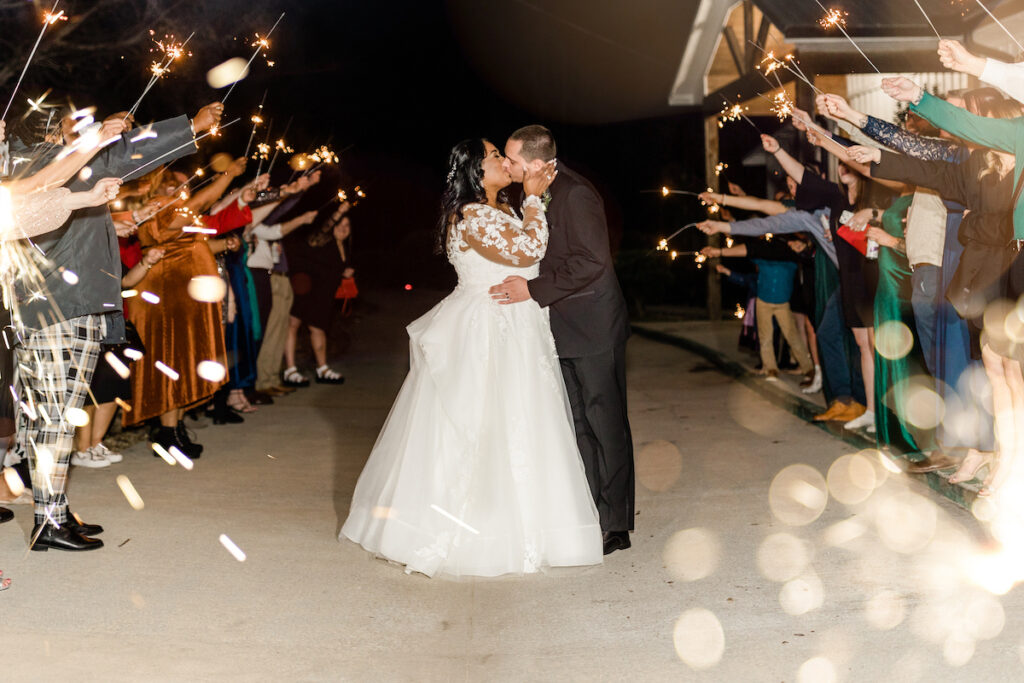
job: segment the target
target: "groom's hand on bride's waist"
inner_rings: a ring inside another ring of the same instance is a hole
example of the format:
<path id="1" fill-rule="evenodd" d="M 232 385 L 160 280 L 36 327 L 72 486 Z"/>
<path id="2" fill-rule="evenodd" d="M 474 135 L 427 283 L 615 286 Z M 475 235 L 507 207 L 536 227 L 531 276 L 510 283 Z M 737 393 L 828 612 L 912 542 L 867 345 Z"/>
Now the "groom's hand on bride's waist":
<path id="1" fill-rule="evenodd" d="M 500 304 L 513 304 L 529 300 L 532 298 L 528 287 L 527 280 L 519 276 L 509 276 L 500 284 L 491 287 L 489 291 L 491 297 Z"/>

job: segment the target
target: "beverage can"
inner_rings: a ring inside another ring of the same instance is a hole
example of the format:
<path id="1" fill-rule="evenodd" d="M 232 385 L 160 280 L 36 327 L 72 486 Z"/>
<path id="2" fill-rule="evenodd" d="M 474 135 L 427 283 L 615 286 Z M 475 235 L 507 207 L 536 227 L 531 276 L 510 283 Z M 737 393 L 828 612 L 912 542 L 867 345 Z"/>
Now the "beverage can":
<path id="1" fill-rule="evenodd" d="M 879 253 L 879 245 L 876 241 L 871 239 L 867 239 L 866 243 L 866 247 L 865 258 L 872 260 L 877 260 Z"/>

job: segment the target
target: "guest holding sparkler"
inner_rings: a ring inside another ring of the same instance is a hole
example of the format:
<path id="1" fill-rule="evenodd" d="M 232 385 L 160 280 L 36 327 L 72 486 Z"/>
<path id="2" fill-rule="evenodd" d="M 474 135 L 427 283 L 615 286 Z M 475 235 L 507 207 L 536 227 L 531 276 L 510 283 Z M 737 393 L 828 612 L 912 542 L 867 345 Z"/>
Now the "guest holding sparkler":
<path id="1" fill-rule="evenodd" d="M 226 356 L 220 303 L 223 293 L 213 253 L 241 246 L 237 236 L 208 242 L 199 216 L 220 198 L 234 179 L 244 172 L 246 159 L 240 158 L 208 185 L 184 201 L 177 197 L 161 197 L 154 200 L 160 210 L 139 228 L 139 237 L 144 253 L 153 248 L 161 248 L 165 255 L 152 269 L 147 282 L 151 294 L 159 297 L 160 305 L 133 305 L 129 312 L 147 348 L 147 361 L 138 364 L 132 375 L 133 410 L 126 415 L 126 424 L 136 424 L 159 415 L 160 426 L 154 437 L 155 443 L 168 450 L 173 446 L 192 459 L 201 456 L 202 446 L 192 441 L 182 421 L 186 410 L 209 399 L 224 382 Z M 197 370 L 204 361 L 220 366 L 220 372 L 201 373 Z"/>
<path id="2" fill-rule="evenodd" d="M 299 328 L 305 323 L 309 327 L 310 341 L 317 365 L 315 379 L 317 383 L 344 384 L 344 376 L 329 367 L 327 363 L 327 338 L 334 312 L 334 296 L 345 274 L 347 253 L 334 231 L 345 219 L 351 207 L 349 202 L 343 201 L 337 206 L 321 211 L 319 217 L 310 227 L 292 235 L 285 243 L 294 298 L 285 350 L 285 362 L 284 381 L 287 386 L 306 386 L 310 381 L 297 370 L 296 347 Z M 335 192 L 339 181 L 333 167 L 328 167 L 333 177 L 325 181 L 330 192 Z"/>
<path id="3" fill-rule="evenodd" d="M 1020 157 L 1015 163 L 1013 154 L 1024 131 L 1019 123 L 1020 107 L 1008 101 L 991 108 L 988 117 L 975 116 L 928 94 L 907 78 L 883 79 L 883 89 L 894 98 L 912 102 L 912 108 L 930 121 L 960 137 L 994 149 L 975 149 L 965 163 L 929 162 L 855 147 L 850 153 L 873 163 L 872 174 L 881 177 L 898 177 L 937 189 L 946 197 L 960 202 L 970 209 L 960 225 L 960 239 L 966 247 L 947 295 L 963 316 L 969 320 L 972 340 L 972 356 L 981 358 L 992 386 L 997 453 L 995 462 L 980 453 L 970 452 L 952 481 L 967 481 L 983 467 L 988 466 L 990 472 L 979 495 L 991 495 L 1005 480 L 1015 459 L 1024 451 L 1024 435 L 1015 427 L 1024 421 L 1024 376 L 1021 372 L 1022 349 L 1007 336 L 1003 325 L 985 325 L 981 318 L 991 303 L 1005 297 L 1014 302 L 1024 291 L 1024 264 L 1011 247 L 1015 228 L 1020 232 L 1023 221 L 1010 219 L 1010 212 L 1020 213 Z"/>
<path id="4" fill-rule="evenodd" d="M 107 206 L 77 210 L 69 222 L 36 242 L 50 261 L 41 268 L 42 283 L 20 281 L 17 291 L 25 334 L 17 352 L 19 364 L 28 369 L 21 374 L 24 400 L 53 416 L 65 416 L 70 409 L 81 410 L 103 342 L 116 343 L 125 340 L 119 279 L 108 276 L 119 269 L 116 235 Z M 69 516 L 65 488 L 75 429 L 67 419 L 43 420 L 39 414 L 23 410 L 18 420 L 20 449 L 29 455 L 35 510 L 32 550 L 90 550 L 103 546 L 102 541 L 93 538 L 103 527 L 85 524 Z M 218 103 L 203 108 L 191 123 L 185 116 L 153 124 L 154 137 L 119 137 L 116 142 L 103 148 L 92 160 L 90 178 L 77 177 L 66 185 L 71 190 L 92 188 L 101 177 L 112 176 L 127 180 L 139 175 L 158 159 L 173 159 L 195 151 L 194 134 L 217 124 L 223 110 Z M 40 147 L 36 163 L 46 163 L 59 155 L 58 146 Z M 48 456 L 42 468 L 36 457 L 45 450 Z M 60 378 L 61 392 L 54 391 L 53 378 Z M 118 122 L 109 122 L 104 128 L 111 129 Z"/>

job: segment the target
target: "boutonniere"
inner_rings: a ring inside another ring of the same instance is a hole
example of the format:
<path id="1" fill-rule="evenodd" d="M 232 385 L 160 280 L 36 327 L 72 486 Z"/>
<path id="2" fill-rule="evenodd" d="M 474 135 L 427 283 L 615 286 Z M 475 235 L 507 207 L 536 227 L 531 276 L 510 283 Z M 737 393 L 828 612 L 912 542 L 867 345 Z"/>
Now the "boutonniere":
<path id="1" fill-rule="evenodd" d="M 544 207 L 545 211 L 547 211 L 552 200 L 552 196 L 550 190 L 545 190 L 541 197 Z"/>

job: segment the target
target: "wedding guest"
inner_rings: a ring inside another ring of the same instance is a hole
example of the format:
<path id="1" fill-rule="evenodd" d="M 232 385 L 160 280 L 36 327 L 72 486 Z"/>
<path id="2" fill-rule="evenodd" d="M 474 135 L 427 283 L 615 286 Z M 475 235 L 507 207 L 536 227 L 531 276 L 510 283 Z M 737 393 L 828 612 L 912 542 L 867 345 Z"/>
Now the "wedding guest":
<path id="1" fill-rule="evenodd" d="M 89 420 L 87 424 L 77 428 L 75 451 L 71 459 L 71 465 L 89 468 L 103 468 L 122 461 L 123 455 L 109 449 L 102 441 L 107 432 L 119 406 L 130 406 L 132 394 L 129 378 L 120 375 L 108 361 L 102 360 L 97 364 L 90 387 L 91 399 L 84 408 Z M 123 344 L 101 346 L 101 353 L 111 352 L 125 367 L 130 368 L 145 352 L 145 347 L 131 319 L 125 321 L 127 341 Z M 163 258 L 163 250 L 156 248 L 150 250 L 130 269 L 122 262 L 122 287 L 128 290 L 144 283 L 149 270 Z"/>
<path id="2" fill-rule="evenodd" d="M 119 281 L 108 276 L 118 268 L 116 236 L 107 206 L 78 210 L 64 228 L 34 242 L 46 253 L 49 263 L 44 273 L 48 297 L 42 301 L 23 285 L 17 292 L 23 319 L 31 325 L 18 349 L 19 364 L 34 369 L 21 374 L 24 396 L 33 400 L 51 415 L 65 415 L 68 409 L 82 407 L 98 356 L 101 341 L 119 342 L 125 339 Z M 66 419 L 45 421 L 22 410 L 19 432 L 22 452 L 27 452 L 32 473 L 35 514 L 32 549 L 91 550 L 102 546 L 102 541 L 89 537 L 102 531 L 102 526 L 82 524 L 68 514 L 66 493 L 67 471 L 72 451 L 73 428 Z M 89 163 L 93 174 L 87 179 L 77 176 L 67 184 L 70 189 L 88 189 L 105 176 L 130 179 L 159 159 L 171 160 L 195 151 L 194 134 L 218 123 L 223 107 L 218 103 L 203 108 L 190 123 L 185 116 L 153 124 L 155 136 L 131 139 L 122 134 L 115 143 L 104 146 Z M 59 397 L 53 395 L 47 378 L 65 377 L 69 388 Z M 48 450 L 54 463 L 41 472 L 37 466 L 35 454 L 40 447 Z M 40 149 L 39 162 L 44 163 L 58 156 L 59 148 Z M 66 270 L 76 275 L 66 279 Z"/>
<path id="3" fill-rule="evenodd" d="M 335 228 L 345 220 L 351 206 L 346 200 L 331 211 L 324 213 L 308 228 L 292 236 L 286 243 L 286 249 L 294 298 L 285 350 L 284 383 L 289 386 L 306 386 L 310 381 L 297 370 L 296 348 L 299 329 L 304 323 L 309 329 L 310 341 L 317 365 L 315 379 L 317 383 L 342 384 L 346 379 L 327 364 L 327 337 L 334 314 L 334 297 L 346 269 L 344 247 L 335 235 Z"/>
<path id="4" fill-rule="evenodd" d="M 161 196 L 157 201 L 162 210 L 139 228 L 139 239 L 144 252 L 154 248 L 161 248 L 165 255 L 151 270 L 150 292 L 160 298 L 157 305 L 132 305 L 131 316 L 147 348 L 147 361 L 138 364 L 132 375 L 133 410 L 126 415 L 128 425 L 134 425 L 159 415 L 160 426 L 153 440 L 165 449 L 175 446 L 191 459 L 202 454 L 202 446 L 192 441 L 183 423 L 185 410 L 207 401 L 224 382 L 220 379 L 200 377 L 196 370 L 202 361 L 225 365 L 226 357 L 220 304 L 208 293 L 195 300 L 190 285 L 196 277 L 203 285 L 219 279 L 213 252 L 240 246 L 239 239 L 208 240 L 200 231 L 183 231 L 220 198 L 233 180 L 244 172 L 246 159 L 240 158 L 230 165 L 227 171 L 186 200 Z M 154 364 L 158 361 L 171 370 L 169 375 Z"/>
<path id="5" fill-rule="evenodd" d="M 1018 439 L 1015 424 L 1024 414 L 1024 377 L 1021 373 L 1021 350 L 993 326 L 985 326 L 981 318 L 989 303 L 1005 297 L 1015 302 L 1024 291 L 1021 273 L 1024 265 L 1011 248 L 1014 225 L 1008 218 L 1019 195 L 1020 183 L 1014 184 L 1014 157 L 1010 153 L 981 148 L 974 150 L 966 162 L 960 164 L 938 161 L 927 161 L 879 151 L 853 147 L 850 153 L 873 163 L 872 174 L 879 177 L 897 178 L 936 189 L 946 197 L 960 202 L 969 209 L 960 226 L 960 238 L 965 247 L 948 296 L 970 325 L 973 357 L 981 357 L 991 384 L 997 449 L 995 462 L 978 452 L 970 452 L 952 480 L 968 481 L 983 467 L 988 466 L 989 474 L 979 495 L 989 495 L 1003 483 L 1013 462 L 1024 450 L 1024 437 Z M 975 116 L 926 93 L 908 79 L 884 79 L 883 86 L 890 95 L 913 102 L 913 106 L 927 119 L 944 129 L 959 135 L 964 131 L 985 131 L 990 142 L 1006 132 L 1022 130 L 1016 122 L 1021 108 L 1010 101 L 989 111 L 991 118 Z M 1014 147 L 1002 140 L 1002 148 Z M 965 137 L 981 142 L 977 135 Z"/>

